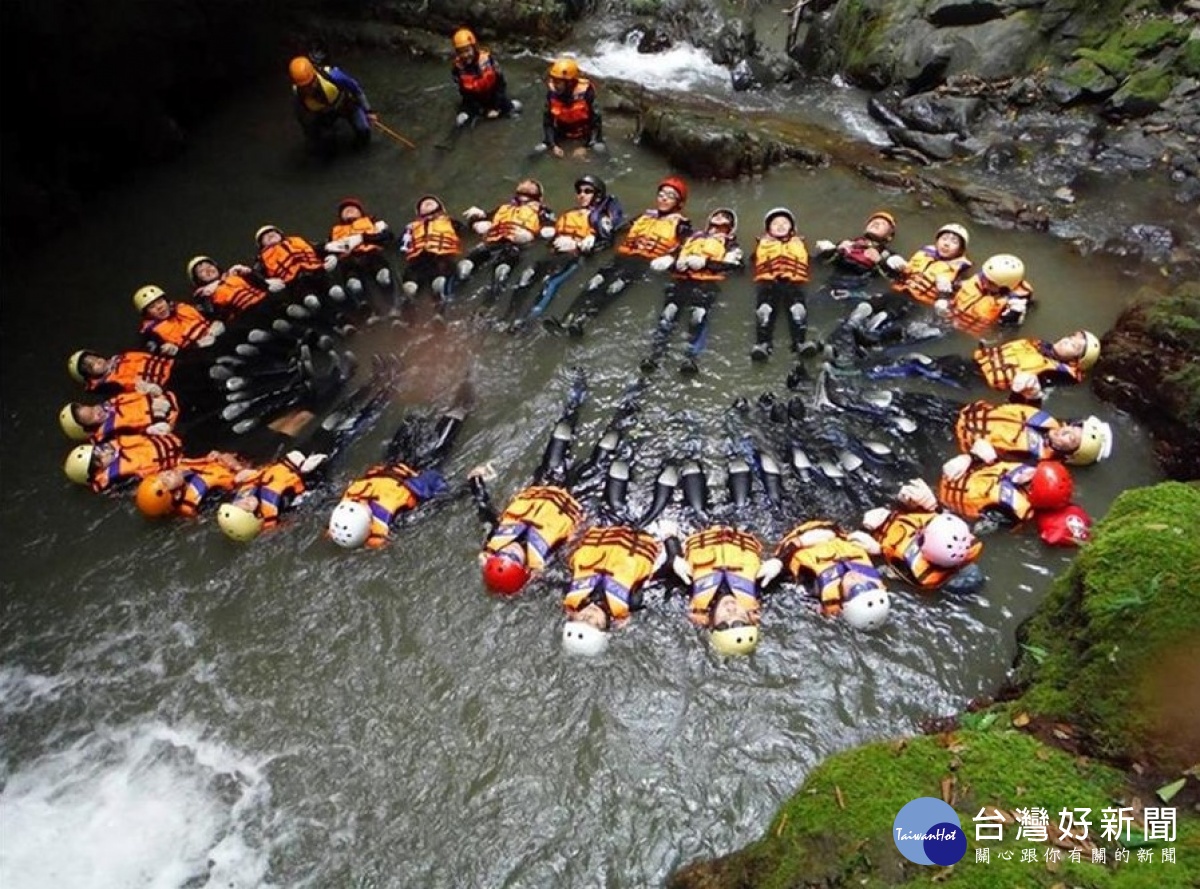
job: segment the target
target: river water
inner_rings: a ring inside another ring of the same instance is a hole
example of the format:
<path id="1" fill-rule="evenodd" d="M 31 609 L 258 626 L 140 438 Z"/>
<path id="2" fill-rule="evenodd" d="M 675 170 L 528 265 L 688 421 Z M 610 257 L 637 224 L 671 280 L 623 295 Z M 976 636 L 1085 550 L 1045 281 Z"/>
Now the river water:
<path id="1" fill-rule="evenodd" d="M 129 293 L 150 280 L 184 294 L 186 259 L 204 251 L 226 261 L 250 258 L 255 228 L 269 222 L 315 237 L 326 230 L 339 197 L 355 193 L 399 230 L 420 193 L 438 191 L 454 209 L 499 203 L 524 174 L 541 178 L 552 206 L 565 207 L 580 170 L 599 170 L 632 213 L 648 205 L 665 164 L 629 141 L 630 121 L 608 120 L 612 157 L 599 166 L 527 157 L 539 136 L 540 114 L 476 127 L 446 153 L 430 148 L 445 132 L 455 98 L 444 68 L 376 56 L 342 61 L 366 83 L 384 120 L 420 145 L 414 153 L 380 138 L 364 153 L 319 163 L 303 154 L 284 79 L 256 84 L 198 130 L 180 162 L 129 177 L 91 204 L 81 225 L 3 272 L 3 568 L 0 572 L 0 882 L 6 889 L 211 886 L 638 887 L 655 885 L 692 858 L 728 852 L 761 834 L 774 810 L 824 756 L 861 741 L 911 732 L 921 716 L 950 713 L 1000 684 L 1015 651 L 1014 632 L 1070 557 L 1042 547 L 1028 531 L 989 539 L 982 560 L 989 584 L 979 597 L 929 601 L 898 593 L 887 629 L 868 637 L 816 616 L 792 593 L 767 604 L 762 647 L 751 660 L 716 660 L 688 625 L 678 598 L 646 610 L 597 662 L 564 659 L 557 646 L 560 616 L 554 583 L 536 584 L 515 602 L 485 596 L 473 561 L 482 532 L 466 497 L 436 510 L 383 551 L 345 553 L 321 537 L 329 504 L 299 511 L 283 530 L 240 548 L 223 539 L 212 523 L 149 525 L 126 500 L 99 498 L 67 483 L 60 465 L 69 448 L 54 421 L 59 406 L 76 395 L 63 361 L 77 347 L 116 351 L 136 343 Z M 333 474 L 336 489 L 371 461 L 406 407 L 444 398 L 471 367 L 481 396 L 447 468 L 456 480 L 483 459 L 496 465 L 498 501 L 527 481 L 563 399 L 571 365 L 588 367 L 592 388 L 579 434 L 586 449 L 634 372 L 660 301 L 658 282 L 635 288 L 579 342 L 536 333 L 521 339 L 472 326 L 465 306 L 448 328 L 370 329 L 354 341 L 357 353 L 396 352 L 407 369 L 394 405 Z M 650 451 L 683 448 L 690 429 L 713 464 L 722 456 L 722 417 L 734 396 L 782 389 L 787 362 L 751 365 L 752 287 L 745 277 L 726 284 L 698 378 L 677 377 L 672 360 L 656 373 L 639 430 Z M 728 203 L 739 210 L 748 248 L 768 207 L 792 206 L 809 241 L 856 234 L 867 211 L 886 205 L 900 216 L 903 249 L 921 246 L 945 215 L 836 171 L 779 170 L 751 182 L 693 184 L 692 217 Z M 1051 337 L 1084 325 L 1106 330 L 1139 283 L 1102 258 L 1082 258 L 1052 238 L 975 228 L 972 256 L 1010 250 L 1024 257 L 1041 302 L 1026 332 Z M 1098 411 L 1115 425 L 1115 457 L 1079 474 L 1080 502 L 1100 515 L 1120 490 L 1158 479 L 1143 431 L 1080 388 L 1055 393 L 1049 408 L 1062 417 Z M 540 61 L 526 58 L 508 65 L 514 95 L 537 107 Z M 841 307 L 813 301 L 814 332 L 829 332 Z M 969 342 L 950 338 L 933 351 L 966 351 Z"/>

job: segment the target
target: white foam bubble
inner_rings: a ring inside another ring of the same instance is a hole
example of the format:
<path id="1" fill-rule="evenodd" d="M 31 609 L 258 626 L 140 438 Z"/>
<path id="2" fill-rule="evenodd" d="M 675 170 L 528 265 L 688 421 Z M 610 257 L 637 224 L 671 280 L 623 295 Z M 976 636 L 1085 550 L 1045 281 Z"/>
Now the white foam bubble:
<path id="1" fill-rule="evenodd" d="M 181 886 L 263 887 L 267 871 L 267 852 L 247 841 L 245 829 L 261 819 L 270 790 L 258 764 L 190 728 L 176 728 L 155 721 L 124 729 L 98 729 L 68 746 L 12 768 L 0 796 L 0 885 L 8 889 L 86 889 L 141 887 L 171 889 Z"/>
<path id="2" fill-rule="evenodd" d="M 654 89 L 678 91 L 694 91 L 720 95 L 730 95 L 732 91 L 729 71 L 713 61 L 706 51 L 690 44 L 679 43 L 660 53 L 644 54 L 637 51 L 636 38 L 624 43 L 613 40 L 601 40 L 591 53 L 574 55 L 584 74 L 629 80 Z"/>

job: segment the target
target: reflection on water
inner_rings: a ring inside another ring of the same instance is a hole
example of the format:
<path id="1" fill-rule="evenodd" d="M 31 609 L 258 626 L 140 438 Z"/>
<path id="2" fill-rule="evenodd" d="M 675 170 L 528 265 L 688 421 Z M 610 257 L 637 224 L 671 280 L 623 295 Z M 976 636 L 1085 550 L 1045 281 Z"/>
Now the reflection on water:
<path id="1" fill-rule="evenodd" d="M 464 132 L 450 152 L 431 148 L 446 132 L 455 98 L 444 69 L 370 58 L 344 61 L 367 84 L 385 121 L 421 146 L 413 153 L 384 141 L 324 164 L 304 157 L 283 82 L 262 84 L 206 127 L 179 165 L 147 172 L 94 206 L 89 221 L 51 252 L 6 270 L 3 333 L 4 487 L 0 532 L 7 543 L 0 611 L 4 773 L 0 820 L 35 832 L 17 853 L 8 828 L 0 868 L 3 885 L 46 885 L 46 874 L 102 873 L 91 885 L 201 885 L 648 886 L 693 856 L 726 852 L 760 834 L 776 806 L 824 755 L 859 741 L 909 731 L 923 714 L 949 712 L 997 685 L 1013 653 L 1013 632 L 1070 557 L 1018 532 L 988 540 L 985 594 L 955 601 L 899 595 L 887 630 L 869 637 L 816 617 L 794 591 L 767 603 L 763 646 L 751 661 L 718 662 L 688 625 L 678 596 L 641 613 L 601 662 L 566 661 L 557 650 L 559 615 L 553 576 L 510 603 L 483 595 L 474 562 L 481 531 L 466 497 L 435 510 L 381 552 L 344 553 L 321 537 L 328 496 L 249 549 L 230 545 L 211 525 L 147 525 L 126 501 L 101 500 L 67 485 L 59 466 L 67 450 L 53 417 L 73 392 L 62 359 L 81 345 L 115 350 L 134 343 L 129 293 L 150 280 L 183 293 L 187 258 L 204 251 L 227 262 L 250 257 L 254 229 L 268 221 L 316 238 L 327 230 L 338 198 L 354 193 L 398 229 L 421 193 L 437 190 L 454 210 L 497 204 L 525 174 L 542 179 L 552 206 L 565 207 L 580 170 L 599 170 L 633 213 L 642 210 L 667 167 L 629 141 L 631 121 L 610 120 L 612 156 L 595 166 L 529 157 L 540 136 L 538 113 Z M 481 397 L 448 467 L 455 480 L 483 459 L 497 466 L 496 498 L 507 497 L 530 477 L 575 364 L 589 368 L 593 396 L 584 409 L 579 441 L 589 447 L 640 357 L 661 297 L 661 281 L 636 286 L 578 342 L 535 332 L 523 339 L 473 327 L 465 304 L 447 330 L 372 328 L 356 340 L 358 352 L 396 351 L 407 368 L 395 405 L 335 473 L 334 489 L 375 457 L 406 406 L 448 396 L 462 367 L 474 367 Z M 678 378 L 670 361 L 656 375 L 638 432 L 647 454 L 667 453 L 698 432 L 706 459 L 720 463 L 726 409 L 735 396 L 782 389 L 787 362 L 751 365 L 753 286 L 744 275 L 725 284 L 699 378 Z M 944 215 L 836 172 L 783 170 L 749 182 L 695 184 L 689 207 L 696 218 L 723 204 L 738 208 L 746 247 L 770 206 L 792 206 L 809 241 L 855 234 L 867 212 L 885 204 L 901 218 L 898 245 L 907 252 L 926 242 Z M 1083 260 L 1052 239 L 974 227 L 971 254 L 1020 253 L 1041 299 L 1027 332 L 1048 337 L 1084 324 L 1105 330 L 1134 286 L 1103 261 Z M 1157 479 L 1142 431 L 1079 388 L 1055 394 L 1051 409 L 1064 417 L 1097 412 L 1115 421 L 1116 457 L 1080 476 L 1083 505 L 1100 514 L 1121 488 Z M 512 92 L 535 110 L 540 96 L 540 62 L 510 62 Z M 147 823 L 147 844 L 113 851 L 103 822 L 113 818 Z M 841 307 L 813 300 L 813 335 L 829 334 Z M 971 347 L 959 337 L 936 345 L 941 352 Z"/>

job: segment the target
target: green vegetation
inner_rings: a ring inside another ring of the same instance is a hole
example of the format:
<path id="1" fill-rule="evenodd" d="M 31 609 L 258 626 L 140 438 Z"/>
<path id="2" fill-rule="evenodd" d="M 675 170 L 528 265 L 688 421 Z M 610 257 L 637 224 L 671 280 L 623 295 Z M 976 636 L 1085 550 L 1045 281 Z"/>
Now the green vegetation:
<path id="1" fill-rule="evenodd" d="M 1158 341 L 1200 354 L 1200 283 L 1189 283 L 1180 286 L 1169 295 L 1161 296 L 1151 291 L 1142 291 L 1138 299 L 1146 304 L 1146 325 L 1148 333 Z"/>

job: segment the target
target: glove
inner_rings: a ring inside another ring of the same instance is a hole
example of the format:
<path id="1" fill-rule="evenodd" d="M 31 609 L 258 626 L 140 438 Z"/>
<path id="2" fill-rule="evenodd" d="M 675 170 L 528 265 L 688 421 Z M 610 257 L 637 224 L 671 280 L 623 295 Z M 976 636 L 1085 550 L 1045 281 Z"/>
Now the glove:
<path id="1" fill-rule="evenodd" d="M 326 257 L 323 264 L 326 271 L 331 271 L 335 269 L 338 261 L 336 255 L 331 255 Z"/>
<path id="2" fill-rule="evenodd" d="M 150 435 L 167 435 L 172 431 L 172 427 L 169 423 L 160 421 L 146 427 L 146 433 Z"/>
<path id="3" fill-rule="evenodd" d="M 815 248 L 817 253 L 826 253 L 834 251 L 836 249 L 836 245 L 831 241 L 822 239 L 815 242 Z"/>
<path id="4" fill-rule="evenodd" d="M 268 290 L 273 293 L 279 292 L 285 289 L 286 285 L 282 279 L 278 278 L 268 278 L 267 280 Z"/>
<path id="5" fill-rule="evenodd" d="M 935 286 L 937 291 L 942 294 L 948 295 L 953 292 L 953 280 L 948 276 L 938 276 L 935 282 Z"/>
<path id="6" fill-rule="evenodd" d="M 743 262 L 744 254 L 741 248 L 734 248 L 726 252 L 724 259 L 725 264 L 739 265 Z"/>
<path id="7" fill-rule="evenodd" d="M 837 535 L 834 530 L 826 528 L 809 529 L 800 536 L 798 542 L 801 547 L 810 547 L 834 539 Z"/>
<path id="8" fill-rule="evenodd" d="M 579 251 L 585 253 L 591 252 L 594 248 L 596 243 L 596 239 L 594 235 L 587 235 L 579 242 L 578 247 Z"/>
<path id="9" fill-rule="evenodd" d="M 163 343 L 158 350 L 161 354 L 168 356 L 174 356 L 180 351 L 177 345 L 170 343 Z"/>
<path id="10" fill-rule="evenodd" d="M 874 531 L 883 525 L 892 513 L 885 507 L 876 507 L 863 514 L 862 521 L 862 525 L 869 530 Z"/>
<path id="11" fill-rule="evenodd" d="M 1004 312 L 1009 314 L 1018 316 L 1018 318 L 1023 319 L 1026 313 L 1028 305 L 1028 300 L 1020 297 L 1011 297 L 1007 300 Z"/>
<path id="12" fill-rule="evenodd" d="M 876 539 L 864 531 L 860 530 L 855 530 L 846 535 L 847 540 L 855 543 L 860 546 L 867 552 L 872 555 L 878 555 L 881 551 L 880 545 Z"/>
<path id="13" fill-rule="evenodd" d="M 364 240 L 364 236 L 360 233 L 356 233 L 351 235 L 350 235 L 344 239 L 348 249 L 352 250 L 363 244 Z"/>
<path id="14" fill-rule="evenodd" d="M 298 471 L 304 462 L 306 455 L 302 452 L 298 450 L 293 450 L 284 455 L 284 461 L 289 464 Z"/>
<path id="15" fill-rule="evenodd" d="M 950 301 L 944 298 L 940 298 L 934 302 L 934 311 L 940 316 L 944 317 L 950 314 Z"/>
<path id="16" fill-rule="evenodd" d="M 935 511 L 938 505 L 936 497 L 928 484 L 922 479 L 913 479 L 901 486 L 898 497 L 900 503 L 908 507 L 928 511 Z"/>
<path id="17" fill-rule="evenodd" d="M 1012 383 L 1012 390 L 1023 397 L 1033 400 L 1040 399 L 1043 393 L 1041 385 L 1036 375 L 1027 371 L 1020 371 L 1014 375 Z"/>
<path id="18" fill-rule="evenodd" d="M 516 229 L 511 236 L 511 241 L 516 244 L 524 245 L 533 241 L 535 236 L 534 234 L 526 229 Z"/>
<path id="19" fill-rule="evenodd" d="M 326 243 L 324 246 L 324 252 L 331 254 L 338 254 L 348 252 L 349 246 L 346 239 L 337 239 Z"/>
<path id="20" fill-rule="evenodd" d="M 649 264 L 651 269 L 661 272 L 670 269 L 674 262 L 674 257 L 670 255 L 666 255 L 651 260 Z"/>
<path id="21" fill-rule="evenodd" d="M 969 452 L 985 463 L 989 464 L 995 462 L 998 456 L 995 448 L 990 442 L 984 439 L 978 439 L 972 445 Z"/>
<path id="22" fill-rule="evenodd" d="M 955 481 L 962 478 L 966 474 L 970 467 L 972 462 L 972 457 L 968 454 L 961 454 L 944 463 L 942 469 L 943 474 L 948 480 Z"/>
<path id="23" fill-rule="evenodd" d="M 154 396 L 159 396 L 163 395 L 163 390 L 159 385 L 140 378 L 135 383 L 135 391 L 142 394 L 148 394 Z"/>
<path id="24" fill-rule="evenodd" d="M 549 149 L 549 145 L 544 142 L 535 145 L 533 151 L 540 154 L 545 152 Z"/>
<path id="25" fill-rule="evenodd" d="M 539 233 L 542 238 L 548 240 L 554 238 L 556 234 L 556 229 L 552 226 L 546 226 L 541 228 Z"/>
<path id="26" fill-rule="evenodd" d="M 376 220 L 373 227 L 376 234 L 380 234 L 388 230 L 389 227 L 385 220 Z"/>
<path id="27" fill-rule="evenodd" d="M 553 240 L 553 246 L 554 250 L 561 253 L 574 252 L 577 248 L 577 244 L 574 238 L 566 235 L 560 235 Z"/>
<path id="28" fill-rule="evenodd" d="M 780 559 L 776 558 L 770 558 L 762 563 L 757 573 L 756 577 L 761 587 L 765 587 L 775 580 L 783 569 L 783 565 Z"/>
<path id="29" fill-rule="evenodd" d="M 155 418 L 159 418 L 167 416 L 171 410 L 172 406 L 171 400 L 160 394 L 151 397 L 151 413 Z"/>
<path id="30" fill-rule="evenodd" d="M 896 255 L 891 255 L 886 259 L 885 263 L 890 270 L 897 272 L 902 272 L 907 270 L 907 262 L 902 256 Z"/>
<path id="31" fill-rule="evenodd" d="M 463 218 L 470 222 L 486 218 L 487 215 L 485 211 L 475 205 L 463 212 Z"/>
<path id="32" fill-rule="evenodd" d="M 707 258 L 700 255 L 690 255 L 686 257 L 681 257 L 677 263 L 677 267 L 682 265 L 691 270 L 700 270 L 705 268 L 707 264 Z"/>
<path id="33" fill-rule="evenodd" d="M 472 228 L 477 234 L 484 235 L 492 228 L 492 223 L 484 218 L 473 223 Z"/>
<path id="34" fill-rule="evenodd" d="M 246 468 L 237 472 L 234 478 L 235 484 L 240 485 L 247 483 L 258 476 L 258 470 L 253 468 Z"/>
<path id="35" fill-rule="evenodd" d="M 299 465 L 297 471 L 303 476 L 311 473 L 325 463 L 328 459 L 328 455 L 323 453 L 317 453 L 306 456 Z"/>
<path id="36" fill-rule="evenodd" d="M 216 338 L 210 334 L 201 338 L 197 341 L 197 345 L 202 348 L 210 347 L 215 344 Z"/>
<path id="37" fill-rule="evenodd" d="M 660 518 L 646 528 L 647 532 L 662 541 L 672 537 L 679 537 L 680 531 L 678 524 L 673 520 L 664 518 Z"/>
<path id="38" fill-rule="evenodd" d="M 480 479 L 486 482 L 495 480 L 497 477 L 497 473 L 491 463 L 482 463 L 472 468 L 467 475 L 468 479 Z"/>
<path id="39" fill-rule="evenodd" d="M 687 560 L 682 556 L 676 556 L 672 561 L 672 569 L 678 578 L 685 583 L 690 585 L 693 581 L 691 568 Z"/>
<path id="40" fill-rule="evenodd" d="M 455 118 L 455 127 L 461 127 L 467 124 L 470 119 L 470 115 L 465 112 L 459 112 Z"/>
<path id="41" fill-rule="evenodd" d="M 228 270 L 229 273 L 239 275 L 243 275 L 253 271 L 250 267 L 244 264 L 237 263 L 230 266 Z"/>
<path id="42" fill-rule="evenodd" d="M 607 153 L 607 147 L 605 143 L 601 141 L 596 141 L 598 142 L 593 143 L 591 147 L 596 153 L 603 154 Z"/>
<path id="43" fill-rule="evenodd" d="M 209 329 L 212 336 L 217 337 L 221 335 L 225 332 L 226 328 L 225 324 L 220 321 L 214 321 L 210 323 Z"/>

